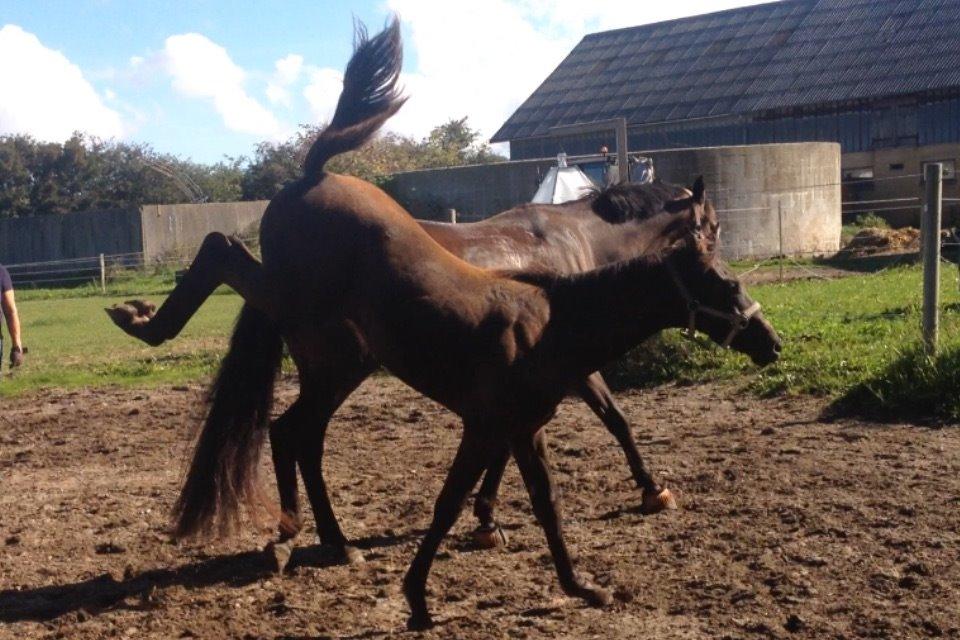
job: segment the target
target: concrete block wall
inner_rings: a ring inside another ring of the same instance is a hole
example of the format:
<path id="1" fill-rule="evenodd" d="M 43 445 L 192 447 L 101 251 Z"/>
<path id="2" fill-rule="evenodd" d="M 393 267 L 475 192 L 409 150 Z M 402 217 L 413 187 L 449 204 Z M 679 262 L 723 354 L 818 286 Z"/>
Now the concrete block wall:
<path id="1" fill-rule="evenodd" d="M 191 257 L 207 234 L 214 231 L 238 235 L 251 234 L 257 236 L 260 220 L 269 201 L 249 201 L 244 202 L 162 205 L 144 205 L 140 211 L 142 230 L 142 249 L 145 261 L 149 262 L 156 259 L 172 255 Z"/>

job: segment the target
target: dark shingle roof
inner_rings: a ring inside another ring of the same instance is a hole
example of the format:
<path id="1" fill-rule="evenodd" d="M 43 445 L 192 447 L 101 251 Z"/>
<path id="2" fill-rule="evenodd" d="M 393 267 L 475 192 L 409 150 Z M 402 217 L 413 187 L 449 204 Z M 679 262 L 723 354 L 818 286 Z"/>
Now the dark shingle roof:
<path id="1" fill-rule="evenodd" d="M 866 99 L 960 86 L 960 0 L 786 0 L 699 16 L 588 35 L 494 135 L 494 142 L 545 135 L 552 127 L 624 116 L 631 125 L 745 113 L 788 107 Z"/>

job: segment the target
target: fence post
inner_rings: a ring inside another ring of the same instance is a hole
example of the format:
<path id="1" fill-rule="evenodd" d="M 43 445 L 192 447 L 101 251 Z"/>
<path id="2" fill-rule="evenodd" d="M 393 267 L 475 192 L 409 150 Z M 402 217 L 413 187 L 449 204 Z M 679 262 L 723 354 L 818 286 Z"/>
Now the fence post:
<path id="1" fill-rule="evenodd" d="M 106 294 L 106 290 L 105 263 L 105 257 L 103 253 L 99 253 L 99 259 L 100 275 L 101 289 L 103 294 Z"/>
<path id="2" fill-rule="evenodd" d="M 455 208 L 451 208 L 447 210 L 448 219 L 450 223 L 457 223 L 457 212 Z"/>
<path id="3" fill-rule="evenodd" d="M 783 241 L 783 230 L 782 207 L 782 203 L 778 198 L 778 223 L 779 245 L 779 279 L 780 283 L 783 283 L 784 277 L 784 267 L 783 265 L 785 257 Z"/>
<path id="4" fill-rule="evenodd" d="M 925 188 L 925 199 L 923 207 L 921 225 L 921 237 L 923 257 L 923 336 L 926 352 L 930 355 L 935 355 L 937 350 L 938 334 L 940 256 L 940 235 L 942 208 L 942 164 L 938 163 L 926 164 L 924 172 Z"/>

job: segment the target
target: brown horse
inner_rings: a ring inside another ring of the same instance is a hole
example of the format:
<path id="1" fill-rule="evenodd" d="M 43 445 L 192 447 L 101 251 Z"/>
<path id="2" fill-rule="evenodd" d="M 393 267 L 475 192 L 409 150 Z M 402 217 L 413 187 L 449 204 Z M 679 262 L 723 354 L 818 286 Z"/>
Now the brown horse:
<path id="1" fill-rule="evenodd" d="M 190 269 L 195 285 L 174 297 L 153 317 L 142 308 L 115 313 L 133 334 L 150 335 L 147 327 L 166 318 L 187 318 L 217 285 L 225 282 L 237 290 L 249 305 L 234 334 L 227 359 L 251 351 L 258 366 L 239 371 L 226 362 L 212 390 L 215 400 L 200 437 L 191 469 L 176 508 L 179 534 L 192 534 L 235 519 L 239 502 L 255 495 L 255 466 L 265 433 L 276 370 L 284 339 L 301 375 L 301 395 L 279 421 L 297 424 L 323 414 L 330 394 L 325 388 L 331 326 L 349 332 L 365 351 L 408 384 L 463 417 L 463 438 L 435 507 L 433 521 L 404 580 L 404 591 L 411 608 L 410 628 L 431 624 L 424 591 L 435 552 L 485 468 L 508 447 L 513 453 L 546 536 L 564 591 L 598 605 L 608 603 L 610 595 L 577 577 L 563 539 L 555 494 L 547 466 L 543 428 L 569 390 L 606 362 L 665 327 L 693 327 L 765 364 L 778 358 L 780 340 L 736 280 L 727 276 L 703 235 L 703 194 L 698 195 L 682 239 L 660 255 L 641 257 L 577 275 L 501 274 L 472 266 L 449 253 L 388 196 L 371 184 L 322 170 L 331 156 L 360 146 L 403 103 L 397 94 L 399 33 L 396 24 L 371 39 L 362 37 L 345 75 L 344 90 L 333 119 L 311 148 L 300 180 L 284 188 L 269 204 L 261 225 L 262 265 L 223 235 L 209 235 L 202 253 L 209 258 Z"/>
<path id="2" fill-rule="evenodd" d="M 704 197 L 702 179 L 689 189 L 662 183 L 638 185 L 617 185 L 564 205 L 522 205 L 481 222 L 470 224 L 450 224 L 420 221 L 425 231 L 450 252 L 478 267 L 562 274 L 578 273 L 640 255 L 658 253 L 685 234 L 684 221 L 698 209 L 704 220 L 703 233 L 707 239 L 716 240 L 719 227 L 713 207 Z M 359 552 L 348 545 L 326 493 L 320 465 L 327 425 L 333 414 L 354 389 L 380 365 L 346 326 L 328 325 L 328 335 L 317 338 L 317 348 L 329 348 L 329 356 L 323 359 L 324 399 L 316 404 L 322 413 L 302 422 L 283 420 L 271 425 L 270 436 L 282 511 L 280 543 L 293 539 L 302 527 L 296 477 L 298 461 L 316 517 L 321 540 L 332 554 L 348 559 L 359 558 Z M 660 486 L 645 466 L 627 422 L 600 374 L 595 372 L 575 384 L 570 391 L 585 400 L 621 445 L 637 487 L 642 490 L 641 509 L 647 514 L 675 506 L 671 493 Z M 153 345 L 175 336 L 196 308 L 176 305 L 196 284 L 197 278 L 189 277 L 180 284 L 161 313 L 148 324 L 135 324 L 138 309 L 150 310 L 150 304 L 137 301 L 110 311 L 120 326 Z M 507 451 L 488 468 L 473 508 L 480 523 L 475 535 L 482 546 L 493 546 L 506 539 L 502 529 L 494 520 L 495 499 L 509 455 Z M 289 554 L 289 545 L 272 547 L 280 570 Z M 207 269 L 208 256 L 202 251 L 193 273 Z M 224 362 L 246 369 L 247 365 L 233 356 Z M 316 430 L 316 434 L 304 433 L 304 429 Z"/>

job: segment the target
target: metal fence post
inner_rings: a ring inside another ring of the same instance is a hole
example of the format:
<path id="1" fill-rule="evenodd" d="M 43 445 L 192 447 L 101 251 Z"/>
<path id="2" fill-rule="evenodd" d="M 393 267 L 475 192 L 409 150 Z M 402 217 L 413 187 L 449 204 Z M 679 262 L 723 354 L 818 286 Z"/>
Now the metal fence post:
<path id="1" fill-rule="evenodd" d="M 457 212 L 455 208 L 451 208 L 447 210 L 448 218 L 449 223 L 457 223 Z"/>
<path id="2" fill-rule="evenodd" d="M 105 263 L 105 257 L 103 253 L 99 253 L 99 259 L 100 275 L 101 289 L 103 294 L 106 294 L 106 290 Z"/>
<path id="3" fill-rule="evenodd" d="M 942 206 L 942 163 L 932 163 L 925 166 L 924 174 L 925 184 L 925 199 L 923 207 L 921 225 L 921 235 L 923 258 L 923 338 L 926 350 L 929 355 L 935 355 L 937 350 L 938 332 L 940 258 L 940 237 Z"/>

